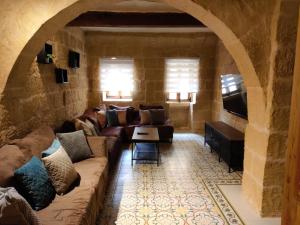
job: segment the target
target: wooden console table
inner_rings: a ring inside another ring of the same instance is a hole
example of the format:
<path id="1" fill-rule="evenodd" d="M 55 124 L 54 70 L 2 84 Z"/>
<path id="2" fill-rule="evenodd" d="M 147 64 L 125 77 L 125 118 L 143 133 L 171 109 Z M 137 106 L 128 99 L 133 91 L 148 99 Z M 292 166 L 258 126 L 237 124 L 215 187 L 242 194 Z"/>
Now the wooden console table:
<path id="1" fill-rule="evenodd" d="M 223 159 L 227 163 L 229 167 L 229 172 L 231 172 L 231 169 L 238 169 L 243 170 L 244 148 L 244 134 L 241 132 L 221 121 L 217 121 L 215 122 L 205 122 L 205 136 L 204 145 L 208 144 L 212 150 L 216 151 L 219 157 L 219 163 Z"/>

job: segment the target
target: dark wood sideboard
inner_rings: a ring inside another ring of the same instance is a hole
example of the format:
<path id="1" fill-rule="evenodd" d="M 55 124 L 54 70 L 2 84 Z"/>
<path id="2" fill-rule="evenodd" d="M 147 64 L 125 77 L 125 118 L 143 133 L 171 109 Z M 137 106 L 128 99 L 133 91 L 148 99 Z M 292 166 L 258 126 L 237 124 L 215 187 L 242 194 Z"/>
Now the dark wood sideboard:
<path id="1" fill-rule="evenodd" d="M 205 136 L 204 145 L 208 144 L 212 150 L 216 151 L 219 157 L 219 163 L 223 159 L 227 163 L 229 167 L 229 172 L 232 172 L 232 170 L 243 170 L 244 148 L 244 134 L 236 129 L 223 122 L 219 121 L 213 122 L 205 122 Z"/>

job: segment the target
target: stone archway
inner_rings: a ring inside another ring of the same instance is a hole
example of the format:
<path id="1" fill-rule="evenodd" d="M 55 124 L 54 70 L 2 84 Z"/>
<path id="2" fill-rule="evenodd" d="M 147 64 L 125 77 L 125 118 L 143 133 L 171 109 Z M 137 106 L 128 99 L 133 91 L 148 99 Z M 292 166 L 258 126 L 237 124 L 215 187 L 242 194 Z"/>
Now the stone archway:
<path id="1" fill-rule="evenodd" d="M 267 112 L 267 90 L 271 51 L 271 29 L 275 14 L 279 12 L 281 0 L 273 1 L 269 0 L 261 2 L 249 3 L 238 1 L 227 6 L 222 0 L 211 2 L 203 0 L 190 0 L 186 1 L 176 0 L 160 0 L 174 7 L 191 15 L 200 20 L 218 35 L 234 59 L 244 78 L 248 92 L 248 98 L 249 122 L 246 132 L 245 157 L 244 168 L 243 189 L 249 200 L 262 215 L 278 215 L 280 210 L 280 202 L 281 189 L 276 190 L 272 189 L 272 178 L 265 186 L 265 179 L 270 171 L 265 169 L 268 155 L 270 131 L 270 116 Z M 117 3 L 123 0 L 92 0 L 88 1 L 80 0 L 65 0 L 57 2 L 47 1 L 47 3 L 35 0 L 17 2 L 5 1 L 2 5 L 0 14 L 3 19 L 1 30 L 4 38 L 0 42 L 1 53 L 0 58 L 0 94 L 4 90 L 8 76 L 21 73 L 29 67 L 34 57 L 48 37 L 78 15 L 94 8 L 104 2 Z M 277 198 L 274 202 L 270 201 L 274 192 Z M 263 24 L 260 23 L 261 18 L 256 18 L 264 14 Z M 48 13 L 41 13 L 46 8 Z M 244 9 L 244 16 L 240 10 Z M 261 54 L 258 58 L 256 52 Z M 227 16 L 228 10 L 231 14 Z M 242 24 L 247 23 L 248 27 Z"/>

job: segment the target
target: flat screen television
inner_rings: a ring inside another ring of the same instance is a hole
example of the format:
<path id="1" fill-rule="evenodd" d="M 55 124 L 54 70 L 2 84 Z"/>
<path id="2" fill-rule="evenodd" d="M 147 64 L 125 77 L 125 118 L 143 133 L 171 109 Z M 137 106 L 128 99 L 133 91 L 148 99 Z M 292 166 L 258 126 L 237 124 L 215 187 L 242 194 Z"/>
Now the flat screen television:
<path id="1" fill-rule="evenodd" d="M 242 76 L 238 74 L 227 74 L 225 75 L 221 75 L 221 85 L 223 104 L 224 109 L 229 112 L 245 119 L 247 119 L 248 115 L 247 114 L 247 93 L 244 84 Z"/>

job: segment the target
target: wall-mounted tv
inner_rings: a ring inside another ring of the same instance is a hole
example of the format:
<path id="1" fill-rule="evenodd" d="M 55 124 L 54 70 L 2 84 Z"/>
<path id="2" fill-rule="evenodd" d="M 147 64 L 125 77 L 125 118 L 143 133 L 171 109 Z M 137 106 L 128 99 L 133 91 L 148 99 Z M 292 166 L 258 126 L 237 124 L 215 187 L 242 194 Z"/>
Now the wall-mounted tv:
<path id="1" fill-rule="evenodd" d="M 244 84 L 242 76 L 238 74 L 227 74 L 225 75 L 221 75 L 221 85 L 223 104 L 224 109 L 231 113 L 235 114 L 236 115 L 245 119 L 247 119 L 248 116 L 247 111 L 247 93 Z"/>

